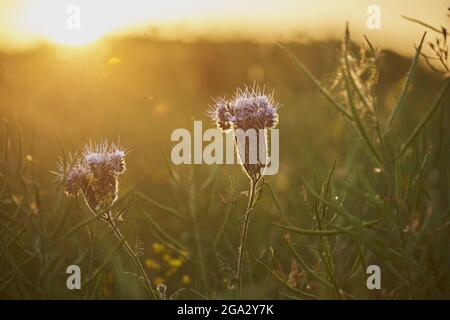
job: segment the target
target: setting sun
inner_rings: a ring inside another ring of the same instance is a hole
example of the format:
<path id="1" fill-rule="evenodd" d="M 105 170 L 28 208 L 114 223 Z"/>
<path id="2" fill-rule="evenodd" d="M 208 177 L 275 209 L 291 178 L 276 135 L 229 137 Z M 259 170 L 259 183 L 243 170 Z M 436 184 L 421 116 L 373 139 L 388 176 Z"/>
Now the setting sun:
<path id="1" fill-rule="evenodd" d="M 54 1 L 35 1 L 26 6 L 23 14 L 25 23 L 24 28 L 32 31 L 45 40 L 56 44 L 74 46 L 78 46 L 88 44 L 98 39 L 107 31 L 109 26 L 101 19 L 90 19 L 89 15 L 93 12 L 98 12 L 98 3 L 90 2 L 83 3 L 83 12 L 79 5 L 71 5 L 62 1 L 56 5 Z"/>
<path id="2" fill-rule="evenodd" d="M 418 2 L 410 3 L 405 7 L 406 0 L 393 2 L 386 0 L 379 0 L 378 4 L 383 8 L 382 16 L 383 24 L 382 30 L 386 32 L 366 30 L 367 7 L 372 3 L 367 0 L 355 2 L 348 0 L 336 2 L 325 0 L 308 1 L 284 0 L 231 0 L 225 1 L 191 0 L 142 1 L 72 0 L 53 1 L 49 0 L 3 0 L 0 4 L 0 46 L 5 45 L 9 47 L 28 47 L 41 42 L 47 42 L 60 45 L 78 46 L 89 44 L 107 36 L 122 37 L 131 36 L 155 36 L 162 39 L 180 40 L 205 39 L 237 39 L 264 42 L 328 39 L 339 36 L 343 20 L 349 21 L 355 33 L 364 33 L 379 44 L 410 55 L 409 44 L 418 40 L 414 33 L 420 31 L 420 26 L 411 26 L 405 19 L 400 19 L 401 15 L 420 16 L 424 19 L 434 21 L 437 26 L 445 24 L 445 15 L 441 15 L 441 7 L 445 7 L 445 0 L 436 1 L 436 5 L 423 10 L 422 4 Z"/>
<path id="3" fill-rule="evenodd" d="M 146 317 L 164 313 L 164 320 L 177 319 L 301 318 L 306 300 L 334 300 L 331 306 L 314 308 L 315 314 L 342 310 L 343 315 L 365 316 L 336 300 L 377 300 L 376 311 L 387 300 L 450 300 L 450 136 L 450 9 L 448 0 L 0 0 L 0 303 L 4 300 L 40 300 L 30 310 L 42 305 L 46 312 L 61 300 L 66 312 L 91 315 L 89 310 L 70 305 L 65 300 L 100 300 L 101 307 L 131 318 L 138 313 L 122 303 L 109 308 L 108 301 L 145 300 Z M 17 315 L 26 308 L 5 301 Z"/>
<path id="4" fill-rule="evenodd" d="M 190 19 L 202 15 L 201 21 L 207 20 L 208 13 L 213 12 L 217 5 L 208 3 L 204 1 L 178 1 L 174 0 L 163 2 L 150 1 L 133 6 L 125 6 L 121 3 L 99 0 L 94 2 L 85 0 L 71 1 L 65 0 L 56 2 L 49 0 L 24 1 L 21 5 L 12 6 L 16 11 L 20 21 L 18 29 L 24 33 L 30 33 L 43 40 L 56 44 L 74 46 L 86 45 L 95 41 L 107 34 L 121 34 L 138 30 L 144 30 L 149 26 L 155 26 L 162 27 L 168 24 L 178 23 L 184 19 Z"/>

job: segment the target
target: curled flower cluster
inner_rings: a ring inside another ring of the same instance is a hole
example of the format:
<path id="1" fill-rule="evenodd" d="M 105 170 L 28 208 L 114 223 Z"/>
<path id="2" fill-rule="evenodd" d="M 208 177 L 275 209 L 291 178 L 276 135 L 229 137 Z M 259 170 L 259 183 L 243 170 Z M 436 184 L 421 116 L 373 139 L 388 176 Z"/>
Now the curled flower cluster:
<path id="1" fill-rule="evenodd" d="M 118 192 L 118 175 L 124 173 L 126 168 L 125 157 L 125 151 L 113 144 L 103 142 L 99 144 L 92 144 L 86 145 L 82 154 L 71 158 L 67 166 L 63 162 L 59 162 L 57 175 L 59 179 L 65 183 L 65 190 L 68 196 L 77 196 L 81 191 L 84 195 L 89 206 L 97 212 L 102 213 L 108 210 L 113 204 L 117 198 Z"/>
<path id="2" fill-rule="evenodd" d="M 279 105 L 273 100 L 273 94 L 269 95 L 265 94 L 257 87 L 250 88 L 246 87 L 244 90 L 238 89 L 233 98 L 229 100 L 222 98 L 216 99 L 214 105 L 210 111 L 211 118 L 221 130 L 226 131 L 230 129 L 234 130 L 235 139 L 238 155 L 245 171 L 252 181 L 257 182 L 262 174 L 262 170 L 265 166 L 267 162 L 267 139 L 265 130 L 273 128 L 278 124 L 278 111 Z M 250 129 L 257 130 L 256 146 L 250 145 L 243 140 L 239 139 L 239 135 Z M 251 155 L 256 156 L 258 163 L 251 163 Z M 259 135 L 259 130 L 263 130 L 263 136 Z"/>
<path id="3" fill-rule="evenodd" d="M 232 100 L 227 100 L 223 98 L 219 98 L 215 100 L 215 104 L 210 112 L 213 120 L 221 130 L 227 130 L 231 128 L 244 130 L 251 129 L 266 129 L 276 127 L 278 120 L 278 115 L 277 111 L 280 106 L 274 102 L 273 95 L 266 95 L 257 88 L 250 88 L 246 87 L 244 90 L 238 89 Z"/>

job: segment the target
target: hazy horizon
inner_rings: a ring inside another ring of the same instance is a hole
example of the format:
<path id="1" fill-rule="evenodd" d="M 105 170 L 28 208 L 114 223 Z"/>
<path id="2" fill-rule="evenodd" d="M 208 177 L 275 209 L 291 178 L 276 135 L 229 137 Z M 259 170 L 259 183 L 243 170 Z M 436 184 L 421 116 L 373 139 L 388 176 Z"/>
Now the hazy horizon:
<path id="1" fill-rule="evenodd" d="M 425 21 L 438 28 L 448 24 L 447 11 L 448 2 L 443 0 L 434 0 L 435 5 L 429 6 L 424 0 L 412 2 L 404 1 L 359 1 L 355 4 L 348 0 L 337 3 L 329 0 L 318 0 L 313 2 L 288 0 L 281 1 L 271 0 L 257 1 L 253 0 L 241 1 L 233 0 L 225 2 L 199 0 L 184 1 L 172 0 L 162 3 L 133 1 L 109 3 L 105 1 L 65 0 L 55 3 L 50 0 L 5 0 L 0 3 L 0 51 L 29 49 L 46 42 L 53 44 L 70 44 L 74 32 L 78 32 L 76 40 L 84 45 L 93 43 L 106 37 L 150 37 L 165 40 L 176 40 L 191 41 L 200 39 L 217 41 L 230 40 L 242 40 L 259 42 L 329 40 L 341 38 L 346 21 L 350 22 L 353 40 L 359 41 L 365 33 L 372 42 L 384 49 L 390 49 L 405 55 L 411 55 L 414 51 L 413 45 L 418 43 L 425 28 L 404 19 L 402 14 Z M 67 29 L 67 7 L 74 4 L 81 8 L 81 30 L 77 31 Z M 368 15 L 366 11 L 370 5 L 377 5 L 381 10 L 381 30 L 369 30 L 366 26 Z"/>

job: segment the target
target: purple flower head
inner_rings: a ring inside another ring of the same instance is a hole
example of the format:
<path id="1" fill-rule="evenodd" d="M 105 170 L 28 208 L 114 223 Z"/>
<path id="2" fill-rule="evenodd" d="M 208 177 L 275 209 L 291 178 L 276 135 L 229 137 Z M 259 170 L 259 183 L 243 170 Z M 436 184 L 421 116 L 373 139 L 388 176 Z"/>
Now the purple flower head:
<path id="1" fill-rule="evenodd" d="M 278 122 L 278 110 L 279 106 L 273 99 L 273 95 L 266 95 L 257 87 L 250 88 L 246 87 L 244 90 L 238 89 L 232 99 L 228 100 L 221 98 L 215 99 L 215 103 L 210 112 L 211 117 L 220 129 L 225 130 L 232 128 L 245 130 L 250 129 L 267 129 L 275 127 Z"/>
<path id="2" fill-rule="evenodd" d="M 91 143 L 85 146 L 84 151 L 82 156 L 84 161 L 93 173 L 98 176 L 106 174 L 123 174 L 126 168 L 125 157 L 125 151 L 113 144 L 109 144 L 108 142 L 103 142 L 99 144 L 95 144 Z"/>
<path id="3" fill-rule="evenodd" d="M 89 175 L 89 171 L 86 167 L 79 163 L 77 163 L 68 171 L 65 186 L 65 192 L 70 196 L 76 196 L 82 188 L 86 183 Z"/>
<path id="4" fill-rule="evenodd" d="M 111 152 L 108 155 L 111 168 L 115 173 L 120 174 L 124 173 L 126 169 L 125 156 L 125 150 L 116 149 Z"/>
<path id="5" fill-rule="evenodd" d="M 64 190 L 68 196 L 76 196 L 79 192 L 87 180 L 87 178 L 89 171 L 84 164 L 80 161 L 80 157 L 76 154 L 69 154 L 68 159 L 65 160 L 60 157 L 57 163 L 57 171 L 53 172 L 56 176 L 56 180 L 64 183 Z"/>
<path id="6" fill-rule="evenodd" d="M 125 157 L 125 151 L 113 144 L 106 142 L 98 144 L 91 143 L 85 146 L 82 154 L 70 162 L 68 166 L 65 166 L 60 163 L 58 165 L 59 172 L 57 174 L 58 178 L 65 182 L 65 190 L 68 195 L 76 196 L 81 189 L 89 206 L 97 212 L 103 212 L 109 210 L 117 198 L 118 194 L 118 175 L 124 173 L 126 168 Z"/>
<path id="7" fill-rule="evenodd" d="M 266 140 L 266 129 L 274 128 L 278 123 L 278 111 L 279 105 L 273 100 L 273 94 L 266 94 L 256 86 L 251 87 L 253 88 L 237 89 L 235 94 L 231 99 L 219 98 L 215 99 L 214 103 L 209 112 L 212 119 L 221 130 L 225 131 L 232 129 L 234 133 L 236 146 L 238 151 L 238 155 L 245 171 L 250 178 L 255 182 L 261 177 L 262 171 L 266 164 L 268 151 Z M 250 145 L 245 137 L 243 140 L 238 137 L 242 132 L 247 132 L 250 128 L 258 132 L 255 145 Z M 259 136 L 261 131 L 264 136 Z M 256 161 L 250 159 L 253 157 Z"/>

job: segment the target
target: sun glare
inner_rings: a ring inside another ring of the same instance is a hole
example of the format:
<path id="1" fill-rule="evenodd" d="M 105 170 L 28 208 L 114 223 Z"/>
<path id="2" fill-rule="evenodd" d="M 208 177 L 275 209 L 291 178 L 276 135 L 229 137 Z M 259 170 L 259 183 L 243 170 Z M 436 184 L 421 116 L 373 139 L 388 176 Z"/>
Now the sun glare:
<path id="1" fill-rule="evenodd" d="M 341 20 L 349 21 L 355 34 L 368 34 L 373 41 L 383 46 L 393 48 L 408 55 L 411 51 L 408 44 L 417 40 L 410 29 L 415 27 L 416 32 L 420 34 L 421 26 L 413 26 L 403 19 L 400 15 L 419 16 L 426 20 L 435 21 L 435 25 L 443 25 L 447 23 L 446 16 L 441 14 L 442 8 L 446 9 L 445 0 L 433 0 L 442 4 L 429 7 L 425 11 L 420 3 L 412 2 L 405 6 L 402 1 L 379 0 L 378 2 L 383 11 L 383 30 L 368 31 L 366 25 L 368 1 L 343 0 L 338 3 L 330 0 L 316 0 L 312 2 L 304 0 L 236 0 L 219 1 L 203 0 L 136 0 L 122 1 L 98 0 L 0 0 L 0 42 L 38 42 L 43 41 L 66 46 L 84 46 L 90 44 L 107 35 L 121 36 L 155 34 L 165 39 L 212 38 L 210 39 L 232 38 L 237 36 L 241 39 L 280 41 L 287 39 L 298 39 L 299 34 L 306 39 L 321 39 L 339 35 L 342 25 Z M 79 7 L 79 11 L 70 9 L 71 6 Z M 395 32 L 382 32 L 389 29 Z M 75 26 L 78 21 L 80 26 Z"/>
<path id="2" fill-rule="evenodd" d="M 89 44 L 108 34 L 118 34 L 136 31 L 139 33 L 147 28 L 159 27 L 170 27 L 163 30 L 166 36 L 171 36 L 170 26 L 174 26 L 173 30 L 180 32 L 180 25 L 192 30 L 207 29 L 211 26 L 222 28 L 226 26 L 239 25 L 241 20 L 239 16 L 240 12 L 246 12 L 254 10 L 255 1 L 241 2 L 234 0 L 229 1 L 239 5 L 230 7 L 225 3 L 206 0 L 176 0 L 131 2 L 128 6 L 122 2 L 115 2 L 107 0 L 61 0 L 57 1 L 51 0 L 28 0 L 22 2 L 22 7 L 19 11 L 22 30 L 30 33 L 42 40 L 57 44 L 76 46 Z M 280 12 L 277 12 L 280 6 L 270 0 L 260 0 L 264 6 L 258 7 L 261 12 L 266 13 L 270 12 L 271 22 L 267 22 L 261 29 L 273 24 Z"/>
<path id="3" fill-rule="evenodd" d="M 35 1 L 28 3 L 23 12 L 24 27 L 34 33 L 43 40 L 56 44 L 70 46 L 82 46 L 93 42 L 101 37 L 106 30 L 105 25 L 101 19 L 87 19 L 89 14 L 93 12 L 97 12 L 94 1 L 83 3 L 83 9 L 87 8 L 91 10 L 81 10 L 79 6 L 71 5 L 65 1 L 57 2 L 46 0 L 44 1 Z"/>
<path id="4" fill-rule="evenodd" d="M 24 3 L 21 12 L 22 27 L 25 31 L 30 32 L 43 40 L 62 45 L 77 46 L 90 44 L 108 33 L 118 33 L 130 27 L 142 25 L 146 22 L 152 24 L 163 24 L 177 19 L 185 15 L 197 13 L 203 9 L 214 7 L 204 2 L 186 1 L 182 2 L 171 0 L 164 2 L 151 1 L 134 6 L 125 6 L 121 3 L 102 0 L 91 1 L 85 0 L 72 1 L 64 0 L 56 2 L 51 0 L 32 0 Z"/>
<path id="5" fill-rule="evenodd" d="M 58 44 L 69 46 L 80 46 L 89 44 L 93 42 L 98 39 L 101 35 L 99 34 L 95 34 L 87 32 L 81 32 L 76 34 L 72 33 L 62 32 L 60 33 L 56 33 L 49 35 L 49 39 L 55 43 Z"/>
<path id="6" fill-rule="evenodd" d="M 97 34 L 89 32 L 83 32 L 80 31 L 76 32 L 56 32 L 47 34 L 49 40 L 50 40 L 56 44 L 64 45 L 69 46 L 80 46 L 89 44 L 100 38 L 101 34 Z"/>

